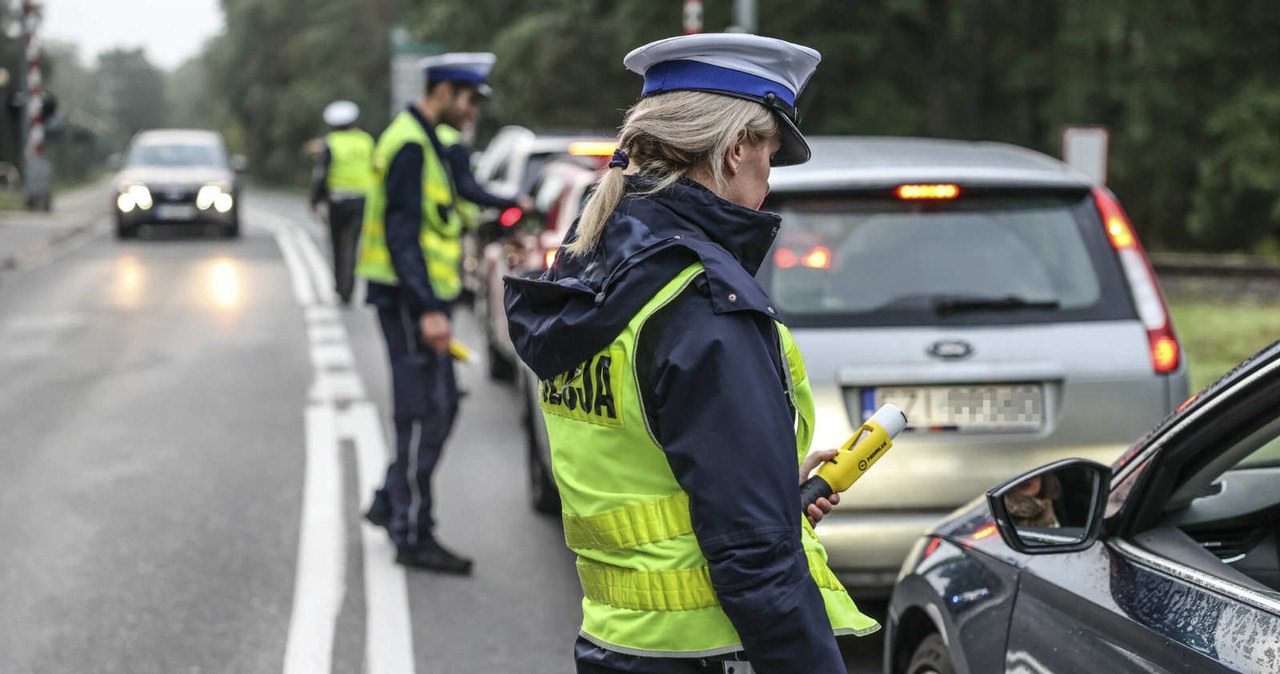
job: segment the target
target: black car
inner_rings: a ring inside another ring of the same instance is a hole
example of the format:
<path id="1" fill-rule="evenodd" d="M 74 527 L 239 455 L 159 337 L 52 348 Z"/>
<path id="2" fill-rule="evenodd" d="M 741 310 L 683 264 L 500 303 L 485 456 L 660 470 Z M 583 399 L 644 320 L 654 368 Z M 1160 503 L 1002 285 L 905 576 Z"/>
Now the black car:
<path id="1" fill-rule="evenodd" d="M 240 187 L 239 174 L 247 164 L 242 156 L 228 157 L 222 136 L 214 131 L 167 129 L 144 131 L 135 136 L 123 161 L 123 166 L 114 182 L 113 206 L 116 216 L 117 238 L 133 238 L 142 225 L 199 224 L 216 226 L 225 238 L 239 237 Z"/>
<path id="2" fill-rule="evenodd" d="M 885 639 L 886 673 L 1195 672 L 1280 673 L 1280 384 L 1280 345 L 1277 341 L 1186 402 L 1109 467 L 1079 459 L 1059 461 L 1009 481 L 942 522 L 918 542 L 903 567 L 890 604 Z"/>

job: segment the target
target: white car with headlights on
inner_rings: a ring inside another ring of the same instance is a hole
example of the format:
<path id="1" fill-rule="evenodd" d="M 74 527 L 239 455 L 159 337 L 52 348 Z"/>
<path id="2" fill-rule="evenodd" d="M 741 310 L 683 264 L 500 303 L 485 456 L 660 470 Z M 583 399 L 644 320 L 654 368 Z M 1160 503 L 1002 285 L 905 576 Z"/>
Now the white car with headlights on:
<path id="1" fill-rule="evenodd" d="M 116 238 L 134 238 L 142 226 L 154 227 L 178 224 L 215 226 L 225 238 L 239 237 L 240 174 L 247 166 L 242 156 L 228 156 L 222 136 L 218 132 L 200 130 L 166 129 L 143 131 L 135 136 L 123 160 L 123 165 L 114 182 L 113 206 L 116 216 Z"/>

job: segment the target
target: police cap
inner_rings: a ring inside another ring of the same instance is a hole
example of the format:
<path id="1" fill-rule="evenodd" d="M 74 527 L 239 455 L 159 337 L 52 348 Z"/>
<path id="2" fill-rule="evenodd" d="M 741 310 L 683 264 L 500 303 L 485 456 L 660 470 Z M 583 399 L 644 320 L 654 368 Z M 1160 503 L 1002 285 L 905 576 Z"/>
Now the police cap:
<path id="1" fill-rule="evenodd" d="M 809 160 L 811 152 L 797 125 L 796 99 L 813 74 L 822 56 L 813 49 L 774 38 L 740 33 L 708 33 L 666 38 L 635 49 L 623 59 L 626 68 L 645 77 L 642 97 L 680 90 L 705 91 L 759 102 L 775 112 L 781 127 L 781 146 L 772 161 L 774 166 L 801 164 Z"/>

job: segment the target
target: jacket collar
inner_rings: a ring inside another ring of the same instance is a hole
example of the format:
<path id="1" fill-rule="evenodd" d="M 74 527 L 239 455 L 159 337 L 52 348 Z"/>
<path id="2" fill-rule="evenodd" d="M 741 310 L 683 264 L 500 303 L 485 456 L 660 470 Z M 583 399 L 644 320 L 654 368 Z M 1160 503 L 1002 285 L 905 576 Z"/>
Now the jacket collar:
<path id="1" fill-rule="evenodd" d="M 658 204 L 672 212 L 677 217 L 648 223 L 656 235 L 663 236 L 664 225 L 682 225 L 701 234 L 703 238 L 718 245 L 735 258 L 749 275 L 755 275 L 768 252 L 778 231 L 781 219 L 778 214 L 746 208 L 723 199 L 701 184 L 687 178 L 682 178 L 669 188 L 650 197 Z M 630 181 L 643 182 L 643 177 L 631 177 Z"/>

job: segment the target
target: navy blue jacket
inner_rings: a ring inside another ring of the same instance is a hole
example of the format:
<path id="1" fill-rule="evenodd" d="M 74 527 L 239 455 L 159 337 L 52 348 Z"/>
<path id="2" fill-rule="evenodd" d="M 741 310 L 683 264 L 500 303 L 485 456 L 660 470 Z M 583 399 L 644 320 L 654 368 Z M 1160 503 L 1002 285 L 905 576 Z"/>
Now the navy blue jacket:
<path id="1" fill-rule="evenodd" d="M 647 415 L 681 487 L 690 495 L 692 523 L 722 607 L 740 635 L 748 658 L 758 672 L 845 672 L 819 590 L 809 574 L 801 542 L 801 517 L 793 419 L 783 383 L 784 356 L 780 353 L 771 300 L 754 278 L 778 230 L 780 217 L 728 203 L 693 181 L 684 180 L 652 197 L 625 197 L 607 223 L 598 249 L 583 257 L 559 256 L 554 267 L 538 280 L 507 279 L 506 300 L 511 336 L 519 354 L 540 378 L 548 378 L 576 366 L 609 344 L 658 290 L 692 261 L 701 260 L 707 275 L 647 322 L 638 339 L 637 368 Z M 673 670 L 671 660 L 626 656 L 579 641 L 576 657 L 624 671 L 659 673 Z M 627 191 L 640 191 L 644 180 L 630 176 Z"/>

